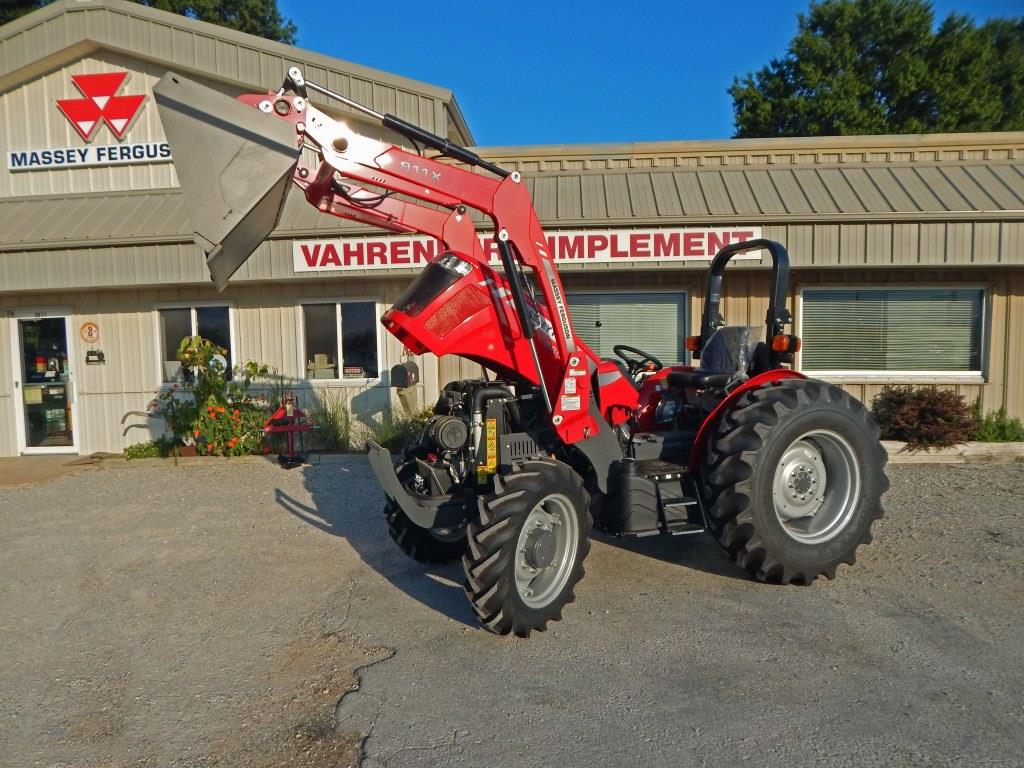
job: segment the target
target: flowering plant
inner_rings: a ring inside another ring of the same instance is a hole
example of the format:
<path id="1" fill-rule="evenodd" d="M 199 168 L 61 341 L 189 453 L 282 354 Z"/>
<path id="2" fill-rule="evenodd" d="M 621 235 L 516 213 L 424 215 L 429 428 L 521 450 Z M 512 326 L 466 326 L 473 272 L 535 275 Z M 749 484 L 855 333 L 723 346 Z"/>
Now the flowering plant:
<path id="1" fill-rule="evenodd" d="M 230 368 L 226 364 L 227 350 L 197 335 L 181 340 L 176 357 L 182 364 L 183 380 L 161 391 L 150 404 L 150 412 L 155 416 L 163 418 L 176 443 L 195 445 L 197 452 L 203 455 L 234 456 L 260 452 L 263 439 L 262 427 L 269 411 L 267 401 L 251 395 L 250 389 L 255 379 L 269 374 L 268 366 L 250 360 Z"/>

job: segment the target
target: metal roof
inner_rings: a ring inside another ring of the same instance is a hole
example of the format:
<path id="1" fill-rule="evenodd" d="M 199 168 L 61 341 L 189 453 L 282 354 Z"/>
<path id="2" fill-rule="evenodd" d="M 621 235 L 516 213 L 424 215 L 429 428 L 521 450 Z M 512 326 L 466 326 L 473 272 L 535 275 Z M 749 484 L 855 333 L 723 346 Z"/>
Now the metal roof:
<path id="1" fill-rule="evenodd" d="M 0 93 L 100 48 L 127 53 L 187 74 L 202 75 L 248 88 L 277 87 L 290 65 L 300 65 L 308 79 L 353 97 L 380 111 L 403 115 L 403 103 L 418 98 L 434 99 L 446 128 L 433 128 L 463 143 L 473 143 L 472 135 L 451 90 L 163 11 L 155 10 L 127 0 L 59 0 L 0 27 Z"/>
<path id="2" fill-rule="evenodd" d="M 540 174 L 527 178 L 541 222 L 548 228 L 625 224 L 641 226 L 729 223 L 832 223 L 862 221 L 963 221 L 1024 219 L 1024 161 L 833 167 L 727 168 L 664 169 Z M 46 248 L 190 241 L 190 231 L 180 191 L 169 190 L 0 199 L 0 252 Z M 290 195 L 274 239 L 367 231 L 367 227 L 320 214 L 295 193 Z"/>

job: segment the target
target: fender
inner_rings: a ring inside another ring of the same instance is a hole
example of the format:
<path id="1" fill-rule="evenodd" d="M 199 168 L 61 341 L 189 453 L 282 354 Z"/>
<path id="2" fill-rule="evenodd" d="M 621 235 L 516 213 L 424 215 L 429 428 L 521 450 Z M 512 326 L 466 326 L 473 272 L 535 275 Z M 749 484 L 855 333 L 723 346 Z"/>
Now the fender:
<path id="1" fill-rule="evenodd" d="M 733 390 L 720 402 L 703 422 L 694 440 L 691 450 L 688 466 L 691 473 L 697 472 L 705 454 L 707 443 L 712 432 L 717 426 L 722 414 L 729 410 L 742 394 L 750 390 L 785 379 L 796 378 L 803 379 L 808 378 L 801 373 L 788 369 L 775 369 L 752 377 Z"/>

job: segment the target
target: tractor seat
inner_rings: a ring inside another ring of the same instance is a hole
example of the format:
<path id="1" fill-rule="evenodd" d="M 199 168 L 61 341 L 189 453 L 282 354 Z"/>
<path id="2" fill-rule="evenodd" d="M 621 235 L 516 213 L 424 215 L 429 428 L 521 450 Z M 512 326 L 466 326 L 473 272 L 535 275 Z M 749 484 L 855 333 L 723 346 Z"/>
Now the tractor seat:
<path id="1" fill-rule="evenodd" d="M 734 379 L 746 379 L 750 363 L 750 344 L 751 328 L 747 326 L 723 326 L 714 332 L 701 350 L 700 367 L 693 371 L 668 373 L 667 382 L 670 386 L 685 387 L 700 389 L 723 389 Z"/>

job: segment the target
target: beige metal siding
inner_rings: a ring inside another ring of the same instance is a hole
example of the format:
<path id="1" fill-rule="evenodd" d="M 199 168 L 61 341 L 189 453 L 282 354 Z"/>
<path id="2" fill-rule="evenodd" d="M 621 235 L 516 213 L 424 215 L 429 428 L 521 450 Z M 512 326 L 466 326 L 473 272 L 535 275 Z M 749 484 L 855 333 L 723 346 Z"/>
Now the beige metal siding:
<path id="1" fill-rule="evenodd" d="M 162 304 L 223 301 L 234 307 L 237 361 L 252 359 L 269 364 L 285 379 L 296 382 L 303 373 L 298 302 L 303 299 L 368 299 L 389 306 L 403 287 L 390 281 L 361 281 L 355 284 L 334 280 L 277 287 L 230 289 L 221 296 L 210 288 L 181 288 L 6 296 L 1 307 L 6 312 L 0 328 L 0 456 L 15 453 L 14 408 L 17 404 L 11 394 L 10 322 L 6 311 L 57 305 L 71 309 L 69 328 L 73 335 L 84 321 L 96 322 L 100 328 L 100 342 L 95 346 L 106 353 L 106 363 L 97 367 L 84 365 L 85 349 L 72 338 L 72 348 L 76 355 L 79 418 L 76 426 L 81 453 L 122 450 L 127 445 L 156 437 L 162 430 L 160 424 L 139 416 L 129 416 L 123 426 L 121 421 L 129 411 L 144 410 L 160 388 L 157 307 Z M 394 391 L 386 386 L 389 368 L 403 357 L 401 343 L 381 330 L 382 384 L 372 386 L 335 384 L 316 386 L 339 391 L 364 429 L 378 423 L 395 407 Z M 422 376 L 413 398 L 418 408 L 433 403 L 437 398 L 438 362 L 431 354 L 415 358 Z M 308 385 L 296 383 L 295 391 L 308 403 L 310 395 Z"/>
<path id="2" fill-rule="evenodd" d="M 71 60 L 77 54 L 90 54 L 97 49 L 135 53 L 151 61 L 168 63 L 183 74 L 208 76 L 239 88 L 276 88 L 291 65 L 299 65 L 310 79 L 347 94 L 380 111 L 392 113 L 462 142 L 472 144 L 472 137 L 449 90 L 279 43 L 120 0 L 93 0 L 87 3 L 63 0 L 5 26 L 0 37 L 0 92 L 9 89 L 13 84 Z"/>

